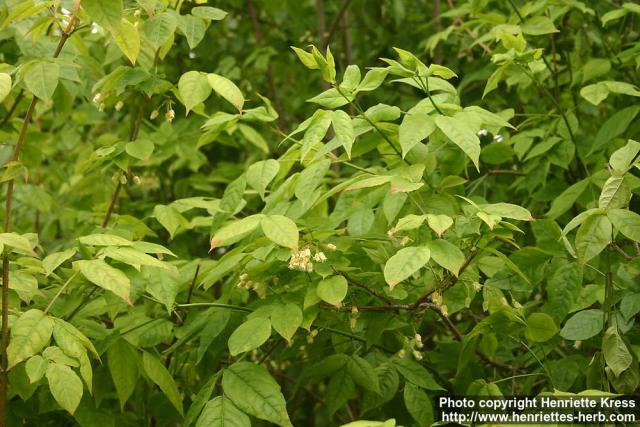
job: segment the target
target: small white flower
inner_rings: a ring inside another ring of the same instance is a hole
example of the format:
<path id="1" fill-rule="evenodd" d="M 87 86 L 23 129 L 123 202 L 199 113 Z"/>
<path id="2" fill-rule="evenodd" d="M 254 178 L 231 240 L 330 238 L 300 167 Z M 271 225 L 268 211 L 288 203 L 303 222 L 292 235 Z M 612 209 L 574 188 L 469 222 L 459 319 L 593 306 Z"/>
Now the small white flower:
<path id="1" fill-rule="evenodd" d="M 175 112 L 173 109 L 170 109 L 166 112 L 165 116 L 166 120 L 170 123 L 174 120 L 175 116 Z"/>
<path id="2" fill-rule="evenodd" d="M 149 118 L 151 120 L 153 120 L 158 117 L 159 113 L 158 110 L 153 110 L 150 115 Z"/>
<path id="3" fill-rule="evenodd" d="M 116 103 L 114 108 L 115 108 L 116 111 L 120 111 L 123 108 L 124 104 L 122 100 L 121 100 Z"/>
<path id="4" fill-rule="evenodd" d="M 326 255 L 322 252 L 317 252 L 314 256 L 314 260 L 321 263 L 326 261 L 327 259 Z"/>
<path id="5" fill-rule="evenodd" d="M 403 358 L 406 356 L 406 353 L 404 349 L 403 349 L 398 352 L 398 357 L 402 359 Z"/>
<path id="6" fill-rule="evenodd" d="M 99 92 L 95 94 L 92 100 L 93 103 L 97 105 L 101 104 L 103 100 L 104 96 L 102 93 L 103 92 Z"/>
<path id="7" fill-rule="evenodd" d="M 412 354 L 414 358 L 415 359 L 419 361 L 420 359 L 421 361 L 423 357 L 421 353 L 416 350 L 415 349 L 412 353 Z"/>
<path id="8" fill-rule="evenodd" d="M 330 243 L 326 245 L 327 249 L 333 251 L 335 251 L 337 249 L 336 245 L 335 245 L 331 243 Z"/>
<path id="9" fill-rule="evenodd" d="M 498 142 L 502 142 L 504 138 L 503 137 L 502 135 L 498 135 L 494 136 L 494 141 Z"/>
<path id="10" fill-rule="evenodd" d="M 480 129 L 477 133 L 478 136 L 484 136 L 488 135 L 488 130 L 486 129 Z"/>

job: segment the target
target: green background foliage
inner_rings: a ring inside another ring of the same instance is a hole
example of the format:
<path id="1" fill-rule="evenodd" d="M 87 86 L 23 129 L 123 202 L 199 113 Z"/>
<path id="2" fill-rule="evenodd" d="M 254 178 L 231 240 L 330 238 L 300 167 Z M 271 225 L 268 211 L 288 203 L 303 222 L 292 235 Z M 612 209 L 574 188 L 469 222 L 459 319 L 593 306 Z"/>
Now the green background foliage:
<path id="1" fill-rule="evenodd" d="M 546 393 L 634 393 L 639 387 L 640 240 L 638 87 L 640 7 L 634 3 L 563 0 L 438 0 L 332 1 L 6 0 L 0 7 L 0 126 L 4 221 L 0 242 L 3 255 L 3 325 L 0 418 L 9 425 L 152 426 L 280 425 L 425 426 L 436 421 L 433 400 L 436 395 L 512 396 Z"/>

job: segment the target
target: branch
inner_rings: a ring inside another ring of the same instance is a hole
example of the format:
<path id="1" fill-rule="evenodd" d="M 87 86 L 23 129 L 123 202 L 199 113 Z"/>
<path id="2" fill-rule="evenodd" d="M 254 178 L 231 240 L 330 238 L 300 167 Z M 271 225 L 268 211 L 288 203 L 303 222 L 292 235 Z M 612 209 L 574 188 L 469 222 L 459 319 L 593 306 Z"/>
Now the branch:
<path id="1" fill-rule="evenodd" d="M 323 50 L 329 46 L 330 42 L 338 28 L 339 24 L 347 10 L 352 0 L 343 0 L 341 7 L 336 17 L 333 22 L 329 31 L 326 37 L 321 38 L 322 42 L 321 47 L 322 45 Z"/>

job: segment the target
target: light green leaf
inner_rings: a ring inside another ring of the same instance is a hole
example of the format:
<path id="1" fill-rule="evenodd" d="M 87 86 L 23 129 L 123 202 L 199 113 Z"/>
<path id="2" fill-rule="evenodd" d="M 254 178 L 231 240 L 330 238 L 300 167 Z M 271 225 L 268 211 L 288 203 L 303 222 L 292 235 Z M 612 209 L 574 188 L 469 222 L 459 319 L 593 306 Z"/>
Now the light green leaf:
<path id="1" fill-rule="evenodd" d="M 186 37 L 189 48 L 194 49 L 203 39 L 207 29 L 207 25 L 204 19 L 191 15 L 181 15 L 178 20 L 178 27 Z"/>
<path id="2" fill-rule="evenodd" d="M 428 242 L 427 245 L 430 250 L 430 256 L 439 265 L 453 273 L 457 277 L 462 266 L 464 265 L 465 259 L 464 255 L 458 247 L 448 241 L 441 239 L 437 239 Z"/>
<path id="3" fill-rule="evenodd" d="M 236 407 L 231 400 L 224 396 L 218 396 L 207 403 L 202 411 L 196 423 L 196 427 L 251 427 L 251 422 L 248 416 Z"/>
<path id="4" fill-rule="evenodd" d="M 303 317 L 302 311 L 298 305 L 291 303 L 277 305 L 271 313 L 271 322 L 273 329 L 290 343 L 293 336 L 302 323 Z"/>
<path id="5" fill-rule="evenodd" d="M 608 178 L 604 184 L 598 202 L 598 207 L 602 209 L 614 209 L 626 207 L 631 197 L 631 192 L 623 174 L 617 173 Z"/>
<path id="6" fill-rule="evenodd" d="M 379 186 L 390 182 L 393 177 L 391 176 L 374 176 L 372 177 L 363 179 L 356 182 L 350 185 L 344 189 L 345 192 L 350 191 Z"/>
<path id="7" fill-rule="evenodd" d="M 255 230 L 260 224 L 265 215 L 261 214 L 255 214 L 233 222 L 219 229 L 212 238 L 211 243 L 211 248 L 230 245 L 242 239 Z"/>
<path id="8" fill-rule="evenodd" d="M 345 112 L 341 110 L 332 111 L 331 117 L 333 128 L 336 134 L 336 138 L 344 149 L 348 158 L 351 158 L 351 151 L 355 136 L 352 122 L 350 116 Z"/>
<path id="9" fill-rule="evenodd" d="M 134 391 L 140 375 L 138 367 L 138 356 L 135 349 L 129 343 L 123 339 L 117 339 L 107 350 L 107 363 L 120 403 L 121 411 L 127 401 Z"/>
<path id="10" fill-rule="evenodd" d="M 28 64 L 24 76 L 24 81 L 27 88 L 32 94 L 41 99 L 47 101 L 51 100 L 58 84 L 60 70 L 58 63 L 48 60 L 39 60 L 35 62 Z"/>
<path id="11" fill-rule="evenodd" d="M 376 89 L 383 83 L 386 78 L 388 74 L 388 70 L 385 68 L 372 68 L 367 72 L 365 76 L 361 82 L 358 86 L 355 92 L 359 92 L 372 91 Z"/>
<path id="12" fill-rule="evenodd" d="M 348 92 L 353 92 L 361 81 L 361 75 L 360 68 L 356 65 L 348 65 L 343 75 L 343 79 L 340 85 L 340 88 Z"/>
<path id="13" fill-rule="evenodd" d="M 42 260 L 42 266 L 47 276 L 49 275 L 62 264 L 76 254 L 77 250 L 76 248 L 71 248 L 64 251 L 50 254 Z"/>
<path id="14" fill-rule="evenodd" d="M 423 246 L 421 247 L 409 247 L 401 249 L 386 262 L 384 269 L 384 275 L 386 283 L 393 289 L 399 283 L 408 278 L 427 264 L 431 256 L 429 248 Z"/>
<path id="15" fill-rule="evenodd" d="M 296 197 L 302 201 L 307 206 L 313 198 L 317 188 L 321 184 L 324 177 L 328 171 L 331 165 L 331 161 L 327 159 L 324 159 L 309 166 L 301 172 L 296 182 L 295 193 Z"/>
<path id="16" fill-rule="evenodd" d="M 45 375 L 49 362 L 39 355 L 35 355 L 28 359 L 25 365 L 25 370 L 29 379 L 30 383 L 35 383 L 39 381 Z"/>
<path id="17" fill-rule="evenodd" d="M 122 0 L 82 0 L 81 5 L 90 17 L 100 25 L 106 28 L 115 28 L 120 25 L 122 13 Z"/>
<path id="18" fill-rule="evenodd" d="M 188 228 L 188 222 L 173 206 L 160 205 L 156 205 L 153 210 L 153 214 L 158 222 L 168 231 L 172 240 L 176 233 L 181 227 Z"/>
<path id="19" fill-rule="evenodd" d="M 124 300 L 127 304 L 131 305 L 130 294 L 130 289 L 131 285 L 128 277 L 121 271 L 110 266 L 104 260 L 98 259 L 93 260 L 83 260 L 74 262 L 74 264 L 88 280 L 96 285 L 112 292 Z"/>
<path id="20" fill-rule="evenodd" d="M 298 248 L 298 241 L 299 237 L 298 233 L 298 229 L 294 221 L 282 215 L 270 215 L 262 218 L 261 223 L 261 227 L 266 237 L 278 245 L 294 249 Z"/>
<path id="21" fill-rule="evenodd" d="M 270 159 L 258 162 L 253 164 L 247 169 L 246 174 L 247 183 L 258 192 L 263 199 L 264 197 L 266 189 L 271 182 L 277 175 L 280 169 L 280 163 L 274 159 Z"/>
<path id="22" fill-rule="evenodd" d="M 165 12 L 154 15 L 145 22 L 143 29 L 144 33 L 154 49 L 157 50 L 167 42 L 173 35 L 176 29 L 177 25 L 176 15 L 168 12 Z"/>
<path id="23" fill-rule="evenodd" d="M 54 321 L 44 313 L 37 309 L 31 309 L 21 314 L 12 324 L 10 331 L 10 341 L 7 349 L 8 361 L 8 368 L 10 369 L 14 366 L 22 361 L 27 359 L 39 352 L 48 344 L 52 335 L 54 326 Z"/>
<path id="24" fill-rule="evenodd" d="M 224 370 L 222 383 L 225 395 L 232 400 L 237 407 L 248 414 L 260 419 L 268 421 L 283 427 L 292 427 L 287 413 L 285 400 L 278 384 L 264 367 L 250 362 L 237 362 Z"/>
<path id="25" fill-rule="evenodd" d="M 476 134 L 471 128 L 467 127 L 467 124 L 461 120 L 446 116 L 436 116 L 435 121 L 438 128 L 454 143 L 463 150 L 464 153 L 472 160 L 478 171 L 479 171 L 479 158 L 481 150 L 480 142 Z"/>
<path id="26" fill-rule="evenodd" d="M 612 10 L 611 10 L 603 15 L 602 16 L 601 18 L 602 26 L 606 26 L 608 23 L 619 19 L 627 15 L 630 12 L 626 9 L 622 8 L 617 8 Z"/>
<path id="27" fill-rule="evenodd" d="M 73 415 L 81 400 L 83 393 L 83 387 L 81 379 L 78 376 L 71 368 L 65 365 L 57 363 L 49 363 L 46 371 L 46 375 L 51 393 L 58 404 L 64 409 Z"/>
<path id="28" fill-rule="evenodd" d="M 376 372 L 369 362 L 361 357 L 354 355 L 348 359 L 346 368 L 353 381 L 367 391 L 372 391 L 376 393 L 380 393 L 379 380 Z"/>
<path id="29" fill-rule="evenodd" d="M 522 207 L 513 204 L 505 203 L 496 203 L 494 204 L 486 204 L 478 205 L 479 208 L 488 213 L 492 215 L 514 219 L 518 220 L 531 221 L 533 218 L 530 212 L 526 209 Z"/>
<path id="30" fill-rule="evenodd" d="M 156 267 L 166 269 L 171 269 L 169 265 L 163 262 L 158 259 L 131 247 L 108 247 L 101 252 L 105 256 L 113 259 L 133 266 L 139 270 L 141 265 Z"/>
<path id="31" fill-rule="evenodd" d="M 417 111 L 415 112 L 410 112 L 405 115 L 399 129 L 399 141 L 402 151 L 403 158 L 406 157 L 407 153 L 417 144 L 432 134 L 436 127 L 436 123 L 432 116 L 424 112 Z"/>
<path id="32" fill-rule="evenodd" d="M 633 362 L 633 358 L 626 344 L 618 331 L 616 326 L 610 326 L 603 336 L 602 347 L 603 354 L 608 367 L 610 368 L 616 376 L 620 376 L 620 374 L 629 368 Z"/>
<path id="33" fill-rule="evenodd" d="M 0 73 L 0 102 L 5 101 L 3 100 L 7 97 L 11 90 L 12 84 L 12 80 L 10 75 L 6 73 Z"/>
<path id="34" fill-rule="evenodd" d="M 7 246 L 13 248 L 15 252 L 34 256 L 36 255 L 32 248 L 33 246 L 31 242 L 25 237 L 21 235 L 14 233 L 0 233 L 0 244 L 6 247 Z"/>
<path id="35" fill-rule="evenodd" d="M 182 75 L 178 83 L 178 88 L 180 96 L 186 108 L 187 113 L 195 106 L 205 101 L 210 95 L 212 90 L 206 74 L 198 71 L 188 71 Z"/>
<path id="36" fill-rule="evenodd" d="M 191 14 L 198 17 L 210 20 L 222 20 L 227 16 L 227 12 L 218 8 L 206 6 L 198 6 L 191 9 Z"/>
<path id="37" fill-rule="evenodd" d="M 558 196 L 554 200 L 549 211 L 547 212 L 546 216 L 552 219 L 555 219 L 570 209 L 574 204 L 580 195 L 586 190 L 590 183 L 590 178 L 586 178 L 572 185 L 565 190 Z"/>
<path id="38" fill-rule="evenodd" d="M 607 247 L 611 240 L 612 234 L 612 224 L 606 216 L 602 215 L 592 215 L 583 222 L 577 232 L 575 244 L 579 263 L 584 264 L 596 256 Z"/>
<path id="39" fill-rule="evenodd" d="M 558 333 L 559 330 L 554 321 L 550 316 L 544 313 L 532 313 L 526 320 L 527 325 L 525 329 L 525 335 L 531 342 L 545 342 L 549 340 Z"/>
<path id="40" fill-rule="evenodd" d="M 410 214 L 398 220 L 397 225 L 392 229 L 396 232 L 416 229 L 422 225 L 427 218 L 427 215 L 416 215 Z"/>
<path id="41" fill-rule="evenodd" d="M 312 117 L 306 130 L 303 139 L 303 143 L 300 152 L 301 160 L 304 160 L 308 153 L 319 143 L 320 143 L 325 136 L 332 122 L 332 116 L 331 112 L 321 110 L 317 110 Z"/>
<path id="42" fill-rule="evenodd" d="M 426 219 L 427 217 L 427 222 L 430 228 L 440 237 L 442 236 L 444 232 L 450 228 L 453 224 L 453 219 L 446 215 L 441 215 L 427 214 Z"/>
<path id="43" fill-rule="evenodd" d="M 317 287 L 316 292 L 319 298 L 326 302 L 340 308 L 342 300 L 346 297 L 348 289 L 348 284 L 346 279 L 340 275 L 335 275 L 320 281 Z"/>
<path id="44" fill-rule="evenodd" d="M 181 415 L 183 414 L 183 409 L 182 400 L 176 384 L 170 373 L 159 359 L 147 352 L 143 352 L 142 359 L 142 363 L 145 374 L 158 386 Z"/>
<path id="45" fill-rule="evenodd" d="M 348 93 L 341 93 L 335 88 L 331 88 L 307 100 L 307 102 L 311 102 L 315 103 L 324 107 L 333 109 L 338 108 L 347 104 L 353 100 L 353 96 Z"/>
<path id="46" fill-rule="evenodd" d="M 230 354 L 233 356 L 258 348 L 268 340 L 271 334 L 271 325 L 270 320 L 258 317 L 247 320 L 242 324 L 233 332 L 229 338 L 228 343 Z"/>
<path id="47" fill-rule="evenodd" d="M 634 212 L 624 209 L 613 209 L 608 212 L 607 216 L 615 228 L 617 230 L 625 236 L 633 241 L 640 242 L 640 215 Z"/>
<path id="48" fill-rule="evenodd" d="M 209 73 L 207 76 L 208 81 L 212 89 L 219 95 L 225 99 L 238 109 L 238 111 L 242 112 L 244 101 L 244 96 L 240 90 L 233 82 L 226 78 L 217 74 Z"/>
<path id="49" fill-rule="evenodd" d="M 584 310 L 572 316 L 565 324 L 560 333 L 563 338 L 569 340 L 585 340 L 593 337 L 602 331 L 604 323 L 604 313 L 600 310 Z"/>
<path id="50" fill-rule="evenodd" d="M 85 245 L 94 246 L 130 246 L 133 244 L 131 241 L 124 238 L 116 235 L 106 234 L 91 234 L 93 235 L 83 236 L 78 238 L 79 242 Z"/>
<path id="51" fill-rule="evenodd" d="M 521 27 L 524 34 L 533 35 L 542 35 L 559 32 L 559 30 L 554 26 L 553 21 L 549 18 L 545 16 L 536 16 L 529 19 L 522 24 Z"/>
<path id="52" fill-rule="evenodd" d="M 241 134 L 252 144 L 258 148 L 265 153 L 269 153 L 270 149 L 268 144 L 264 137 L 256 130 L 253 127 L 242 124 L 238 124 L 237 127 Z"/>
<path id="53" fill-rule="evenodd" d="M 112 29 L 112 35 L 117 45 L 123 53 L 129 60 L 131 64 L 135 64 L 140 52 L 140 36 L 137 27 L 132 24 L 128 19 L 122 18 L 120 24 L 116 27 Z"/>
<path id="54" fill-rule="evenodd" d="M 125 151 L 131 156 L 137 159 L 142 160 L 148 160 L 152 154 L 155 147 L 152 141 L 145 139 L 137 139 L 139 140 L 128 142 L 125 146 Z"/>
<path id="55" fill-rule="evenodd" d="M 610 158 L 609 163 L 614 170 L 622 172 L 626 172 L 630 168 L 639 152 L 640 152 L 640 143 L 633 140 L 628 140 L 627 144 L 614 152 Z"/>

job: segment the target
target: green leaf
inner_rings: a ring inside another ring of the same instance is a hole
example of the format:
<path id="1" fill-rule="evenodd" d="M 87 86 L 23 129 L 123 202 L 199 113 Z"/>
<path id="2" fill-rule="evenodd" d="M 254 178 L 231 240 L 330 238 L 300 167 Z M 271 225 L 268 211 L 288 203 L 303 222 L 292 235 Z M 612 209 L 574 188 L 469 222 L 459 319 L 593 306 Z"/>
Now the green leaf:
<path id="1" fill-rule="evenodd" d="M 170 269 L 170 266 L 156 258 L 138 250 L 130 247 L 107 247 L 102 251 L 103 255 L 113 259 L 133 266 L 139 270 L 141 265 L 156 267 L 166 269 Z"/>
<path id="2" fill-rule="evenodd" d="M 616 327 L 613 326 L 608 328 L 603 337 L 602 346 L 603 354 L 608 367 L 610 368 L 617 377 L 630 367 L 633 361 L 632 355 L 623 339 L 620 335 Z"/>
<path id="3" fill-rule="evenodd" d="M 404 387 L 403 397 L 405 405 L 408 411 L 420 427 L 430 426 L 434 421 L 434 415 L 431 400 L 426 394 L 426 393 L 416 386 L 408 382 Z"/>
<path id="4" fill-rule="evenodd" d="M 49 363 L 46 371 L 46 375 L 51 393 L 58 404 L 64 409 L 73 415 L 77 408 L 81 400 L 83 393 L 83 387 L 81 379 L 78 376 L 71 368 L 65 365 L 57 363 Z"/>
<path id="5" fill-rule="evenodd" d="M 299 48 L 291 46 L 291 48 L 300 60 L 307 68 L 312 69 L 319 69 L 318 65 L 314 56 L 314 55 Z"/>
<path id="6" fill-rule="evenodd" d="M 56 269 L 66 261 L 72 257 L 77 253 L 77 248 L 71 248 L 64 251 L 50 254 L 42 260 L 42 266 L 47 276 L 49 275 Z"/>
<path id="7" fill-rule="evenodd" d="M 398 220 L 396 226 L 392 228 L 396 232 L 402 231 L 411 230 L 418 228 L 422 225 L 427 218 L 427 215 L 416 215 L 410 214 L 405 216 Z"/>
<path id="8" fill-rule="evenodd" d="M 366 74 L 357 88 L 355 92 L 361 92 L 372 91 L 376 89 L 383 83 L 386 78 L 388 74 L 388 70 L 385 68 L 371 68 Z"/>
<path id="9" fill-rule="evenodd" d="M 341 89 L 348 91 L 346 92 L 351 92 L 355 90 L 361 80 L 361 75 L 360 68 L 356 65 L 349 65 L 345 70 L 342 81 L 340 85 Z"/>
<path id="10" fill-rule="evenodd" d="M 592 215 L 585 220 L 577 231 L 575 244 L 579 262 L 583 265 L 596 256 L 607 247 L 611 240 L 612 234 L 612 224 L 606 216 L 602 215 Z"/>
<path id="11" fill-rule="evenodd" d="M 153 210 L 153 214 L 158 222 L 168 231 L 171 239 L 175 236 L 177 231 L 182 227 L 186 227 L 188 224 L 187 220 L 172 206 L 156 205 Z"/>
<path id="12" fill-rule="evenodd" d="M 184 427 L 190 427 L 199 418 L 205 406 L 209 400 L 220 376 L 221 372 L 212 375 L 208 381 L 203 385 L 193 400 L 185 416 L 184 423 Z"/>
<path id="13" fill-rule="evenodd" d="M 52 335 L 54 326 L 54 321 L 43 312 L 37 309 L 30 309 L 19 316 L 16 320 L 12 322 L 10 332 L 10 339 L 7 351 L 9 369 L 39 352 L 48 344 Z"/>
<path id="14" fill-rule="evenodd" d="M 533 219 L 531 213 L 526 209 L 522 207 L 512 204 L 508 203 L 497 203 L 493 204 L 482 204 L 477 206 L 487 213 L 492 215 L 514 219 L 518 220 L 529 221 Z"/>
<path id="15" fill-rule="evenodd" d="M 90 17 L 100 25 L 106 28 L 115 28 L 120 25 L 122 13 L 122 0 L 82 0 L 81 5 Z"/>
<path id="16" fill-rule="evenodd" d="M 4 101 L 4 100 L 9 94 L 11 90 L 12 84 L 12 80 L 10 75 L 6 73 L 0 73 L 0 102 Z"/>
<path id="17" fill-rule="evenodd" d="M 546 216 L 552 219 L 555 219 L 570 209 L 574 204 L 580 195 L 586 190 L 590 183 L 590 178 L 586 178 L 572 185 L 565 190 L 553 200 L 550 210 L 547 212 Z"/>
<path id="18" fill-rule="evenodd" d="M 112 29 L 112 35 L 117 45 L 125 56 L 126 56 L 133 65 L 135 64 L 140 52 L 140 36 L 137 27 L 132 24 L 128 19 L 122 18 L 120 24 Z"/>
<path id="19" fill-rule="evenodd" d="M 301 172 L 296 182 L 295 193 L 296 197 L 302 201 L 306 206 L 310 203 L 316 193 L 316 190 L 323 180 L 331 165 L 331 161 L 327 159 L 324 159 L 309 166 Z"/>
<path id="20" fill-rule="evenodd" d="M 176 384 L 170 373 L 160 360 L 149 353 L 143 351 L 142 360 L 143 370 L 152 382 L 156 384 L 181 415 L 183 415 L 183 409 L 182 400 Z"/>
<path id="21" fill-rule="evenodd" d="M 206 74 L 198 71 L 188 71 L 182 75 L 178 83 L 178 88 L 180 96 L 186 108 L 187 113 L 195 106 L 205 101 L 210 95 L 212 90 Z"/>
<path id="22" fill-rule="evenodd" d="M 198 17 L 210 20 L 222 20 L 227 16 L 227 12 L 218 8 L 206 6 L 198 6 L 191 9 L 191 14 Z"/>
<path id="23" fill-rule="evenodd" d="M 609 117 L 607 119 L 600 127 L 593 140 L 593 142 L 586 156 L 588 158 L 591 154 L 608 146 L 611 141 L 625 133 L 640 111 L 640 106 L 631 106 L 617 111 Z"/>
<path id="24" fill-rule="evenodd" d="M 608 178 L 604 184 L 598 202 L 598 207 L 602 209 L 611 209 L 622 208 L 628 205 L 631 196 L 631 192 L 623 174 L 616 173 Z"/>
<path id="25" fill-rule="evenodd" d="M 238 124 L 238 128 L 243 136 L 252 144 L 258 148 L 265 153 L 269 153 L 270 149 L 268 144 L 262 135 L 252 127 L 242 124 Z"/>
<path id="26" fill-rule="evenodd" d="M 640 215 L 631 211 L 624 209 L 614 209 L 607 212 L 607 216 L 615 228 L 626 237 L 636 242 L 640 242 Z"/>
<path id="27" fill-rule="evenodd" d="M 623 8 L 618 8 L 611 10 L 603 15 L 601 17 L 602 26 L 605 26 L 610 22 L 617 20 L 625 16 L 629 13 L 629 11 Z"/>
<path id="28" fill-rule="evenodd" d="M 399 141 L 402 151 L 403 159 L 407 154 L 417 144 L 431 135 L 436 128 L 436 123 L 432 116 L 422 111 L 417 111 L 415 112 L 410 112 L 405 115 L 399 128 Z"/>
<path id="29" fill-rule="evenodd" d="M 140 373 L 138 367 L 138 356 L 135 349 L 128 342 L 123 339 L 117 339 L 107 350 L 107 363 L 120 403 L 121 410 L 123 410 L 126 403 L 133 393 L 137 384 Z"/>
<path id="30" fill-rule="evenodd" d="M 0 244 L 6 247 L 7 246 L 12 248 L 15 252 L 34 256 L 36 255 L 32 248 L 33 244 L 25 237 L 21 235 L 14 233 L 0 233 Z"/>
<path id="31" fill-rule="evenodd" d="M 94 246 L 130 246 L 133 244 L 131 241 L 124 238 L 116 235 L 106 234 L 91 234 L 93 235 L 83 236 L 78 238 L 79 242 L 85 245 Z"/>
<path id="32" fill-rule="evenodd" d="M 628 140 L 627 144 L 614 152 L 611 156 L 609 162 L 611 166 L 615 171 L 626 172 L 630 168 L 637 156 L 640 151 L 640 143 L 633 140 Z"/>
<path id="33" fill-rule="evenodd" d="M 401 359 L 394 359 L 393 364 L 394 368 L 409 382 L 419 387 L 424 389 L 437 391 L 438 390 L 444 390 L 433 378 L 432 376 L 423 366 L 418 363 L 405 358 Z"/>
<path id="34" fill-rule="evenodd" d="M 379 186 L 390 182 L 393 177 L 391 176 L 375 176 L 363 179 L 358 181 L 344 189 L 345 192 L 357 190 L 365 188 L 369 188 Z"/>
<path id="35" fill-rule="evenodd" d="M 446 215 L 439 215 L 427 214 L 426 218 L 429 226 L 438 236 L 438 237 L 442 237 L 445 231 L 449 229 L 453 224 L 453 219 Z"/>
<path id="36" fill-rule="evenodd" d="M 551 19 L 547 17 L 543 16 L 536 16 L 529 19 L 522 24 L 521 27 L 524 34 L 533 35 L 542 35 L 560 32 L 554 25 Z"/>
<path id="37" fill-rule="evenodd" d="M 112 292 L 124 300 L 127 304 L 131 305 L 130 294 L 130 289 L 131 285 L 128 277 L 121 271 L 110 266 L 104 260 L 98 259 L 93 260 L 83 260 L 74 262 L 86 279 L 100 287 Z"/>
<path id="38" fill-rule="evenodd" d="M 28 359 L 25 365 L 25 370 L 29 379 L 30 383 L 35 383 L 42 379 L 46 372 L 49 362 L 40 355 L 35 355 Z"/>
<path id="39" fill-rule="evenodd" d="M 186 37 L 189 48 L 194 49 L 203 39 L 207 29 L 207 25 L 204 19 L 191 15 L 184 15 L 179 17 L 178 22 L 178 27 Z"/>
<path id="40" fill-rule="evenodd" d="M 345 112 L 341 110 L 333 111 L 331 115 L 332 125 L 336 135 L 335 136 L 339 143 L 344 149 L 349 159 L 351 158 L 351 151 L 355 138 L 353 126 L 350 116 Z"/>
<path id="41" fill-rule="evenodd" d="M 376 393 L 380 393 L 379 379 L 376 372 L 369 362 L 361 357 L 354 355 L 349 358 L 347 365 L 347 370 L 354 382 L 360 386 L 366 391 L 372 391 Z"/>
<path id="42" fill-rule="evenodd" d="M 312 102 L 327 108 L 333 109 L 338 108 L 347 104 L 353 100 L 353 96 L 347 93 L 341 93 L 335 88 L 331 88 L 307 100 L 308 102 Z"/>
<path id="43" fill-rule="evenodd" d="M 430 250 L 430 256 L 435 262 L 452 273 L 457 277 L 461 268 L 464 264 L 465 260 L 465 256 L 459 248 L 453 244 L 443 239 L 438 239 L 427 242 L 427 245 Z"/>
<path id="44" fill-rule="evenodd" d="M 559 334 L 565 339 L 570 340 L 585 340 L 593 337 L 602 331 L 604 324 L 604 313 L 600 310 L 591 309 L 593 310 L 584 310 L 573 315 L 565 324 Z"/>
<path id="45" fill-rule="evenodd" d="M 282 215 L 270 215 L 262 218 L 261 223 L 261 227 L 266 237 L 278 245 L 294 249 L 298 248 L 298 241 L 299 237 L 298 233 L 298 229 L 294 221 Z"/>
<path id="46" fill-rule="evenodd" d="M 125 151 L 131 156 L 137 159 L 142 160 L 148 160 L 152 154 L 155 147 L 152 141 L 145 139 L 138 139 L 138 140 L 130 142 L 125 145 Z"/>
<path id="47" fill-rule="evenodd" d="M 236 407 L 231 400 L 224 396 L 218 396 L 207 403 L 196 423 L 196 427 L 251 427 L 251 422 L 248 416 Z"/>
<path id="48" fill-rule="evenodd" d="M 342 300 L 346 297 L 348 289 L 348 284 L 346 279 L 340 275 L 335 275 L 320 281 L 317 287 L 316 292 L 319 298 L 326 302 L 340 308 Z"/>
<path id="49" fill-rule="evenodd" d="M 258 348 L 268 340 L 271 334 L 271 325 L 270 320 L 258 317 L 254 317 L 246 321 L 237 328 L 234 331 L 229 338 L 228 343 L 230 354 L 233 356 Z"/>
<path id="50" fill-rule="evenodd" d="M 162 46 L 173 36 L 177 26 L 177 21 L 175 13 L 164 12 L 154 15 L 145 22 L 143 29 L 144 34 L 150 42 L 155 51 L 157 50 Z"/>
<path id="51" fill-rule="evenodd" d="M 480 142 L 475 132 L 470 128 L 462 120 L 451 117 L 439 115 L 435 118 L 435 122 L 438 128 L 454 143 L 463 150 L 464 153 L 472 160 L 478 171 L 479 171 L 479 158 L 481 150 Z"/>
<path id="52" fill-rule="evenodd" d="M 399 283 L 408 278 L 428 263 L 431 255 L 428 247 L 422 246 L 420 247 L 409 247 L 401 249 L 386 262 L 384 269 L 384 277 L 387 284 L 393 289 Z"/>
<path id="53" fill-rule="evenodd" d="M 39 60 L 35 62 L 28 64 L 24 76 L 24 81 L 27 88 L 34 96 L 46 101 L 50 101 L 58 84 L 60 69 L 58 63 L 48 60 Z"/>
<path id="54" fill-rule="evenodd" d="M 266 189 L 271 182 L 277 175 L 280 169 L 280 163 L 274 159 L 270 159 L 258 162 L 253 164 L 247 169 L 246 174 L 247 183 L 258 192 L 263 199 L 264 197 Z"/>
<path id="55" fill-rule="evenodd" d="M 223 227 L 217 231 L 212 238 L 210 245 L 211 248 L 230 245 L 237 242 L 251 233 L 259 226 L 264 216 L 263 214 L 255 214 L 229 224 Z"/>
<path id="56" fill-rule="evenodd" d="M 332 122 L 332 115 L 330 112 L 322 110 L 317 110 L 312 117 L 306 130 L 303 139 L 303 143 L 300 152 L 301 160 L 303 160 L 307 155 L 316 145 L 320 143 L 325 136 Z"/>
<path id="57" fill-rule="evenodd" d="M 558 328 L 553 320 L 549 315 L 542 313 L 532 313 L 526 320 L 527 325 L 525 329 L 525 335 L 527 339 L 533 342 L 545 342 L 549 340 L 558 333 Z"/>
<path id="58" fill-rule="evenodd" d="M 302 311 L 298 305 L 291 303 L 280 304 L 275 307 L 271 314 L 271 323 L 274 330 L 289 342 L 290 342 L 295 333 L 302 323 L 303 317 Z"/>
<path id="59" fill-rule="evenodd" d="M 237 407 L 248 414 L 260 419 L 268 421 L 283 427 L 292 427 L 286 409 L 286 403 L 279 386 L 264 367 L 248 362 L 237 362 L 224 370 L 222 383 L 225 395 L 230 398 Z"/>
<path id="60" fill-rule="evenodd" d="M 224 77 L 214 73 L 209 73 L 207 77 L 209 84 L 214 91 L 238 109 L 238 111 L 242 112 L 244 101 L 244 97 L 241 91 L 232 81 Z"/>

